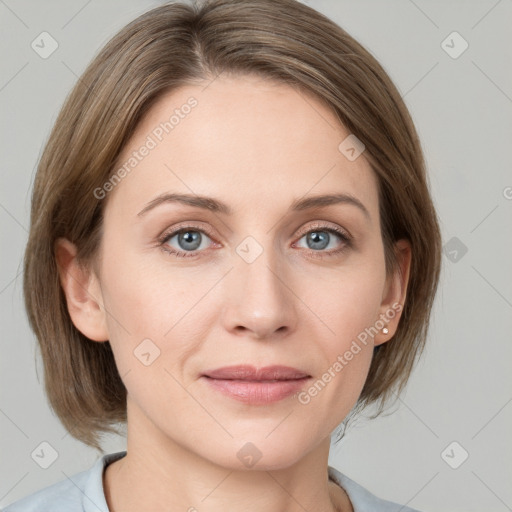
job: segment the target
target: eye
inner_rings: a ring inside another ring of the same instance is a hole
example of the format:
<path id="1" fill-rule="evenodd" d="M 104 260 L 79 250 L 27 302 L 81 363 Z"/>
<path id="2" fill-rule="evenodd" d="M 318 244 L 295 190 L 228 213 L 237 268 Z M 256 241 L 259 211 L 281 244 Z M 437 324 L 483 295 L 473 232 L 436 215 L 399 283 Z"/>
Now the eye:
<path id="1" fill-rule="evenodd" d="M 165 233 L 159 240 L 160 245 L 164 251 L 177 257 L 193 257 L 208 247 L 208 240 L 211 240 L 204 230 L 191 226 L 187 226 Z"/>
<path id="2" fill-rule="evenodd" d="M 337 255 L 351 246 L 351 238 L 345 231 L 340 228 L 329 225 L 318 224 L 303 234 L 299 241 L 305 238 L 306 247 L 312 256 L 317 257 L 332 256 Z"/>
<path id="3" fill-rule="evenodd" d="M 341 228 L 328 224 L 316 223 L 308 230 L 303 232 L 298 242 L 292 244 L 292 247 L 300 247 L 299 242 L 304 238 L 306 244 L 305 248 L 311 257 L 319 258 L 328 257 L 337 255 L 351 247 L 351 236 Z M 163 234 L 158 240 L 159 244 L 163 251 L 178 258 L 194 257 L 198 256 L 208 248 L 213 242 L 211 237 L 204 228 L 189 225 L 176 228 Z"/>

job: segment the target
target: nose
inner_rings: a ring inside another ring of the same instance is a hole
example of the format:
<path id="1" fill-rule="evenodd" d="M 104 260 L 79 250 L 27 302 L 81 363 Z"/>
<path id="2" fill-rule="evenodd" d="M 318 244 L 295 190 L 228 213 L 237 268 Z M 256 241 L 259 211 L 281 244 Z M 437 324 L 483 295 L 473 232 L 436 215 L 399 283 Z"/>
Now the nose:
<path id="1" fill-rule="evenodd" d="M 228 331 L 237 335 L 248 336 L 257 339 L 268 339 L 285 337 L 296 329 L 297 319 L 297 299 L 293 293 L 293 284 L 283 266 L 278 266 L 276 260 L 270 256 L 270 250 L 265 250 L 255 261 L 249 263 L 241 259 L 235 262 L 235 267 L 226 278 L 225 289 L 225 306 L 222 313 L 224 326 Z"/>

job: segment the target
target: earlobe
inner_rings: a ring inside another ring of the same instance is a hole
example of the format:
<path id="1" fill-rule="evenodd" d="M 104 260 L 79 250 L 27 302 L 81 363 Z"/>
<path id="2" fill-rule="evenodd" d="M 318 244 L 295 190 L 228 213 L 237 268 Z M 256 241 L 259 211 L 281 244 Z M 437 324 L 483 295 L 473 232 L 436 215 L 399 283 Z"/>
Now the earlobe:
<path id="1" fill-rule="evenodd" d="M 377 346 L 391 340 L 396 332 L 403 308 L 405 303 L 409 279 L 412 254 L 410 243 L 408 240 L 403 239 L 396 242 L 395 246 L 398 262 L 398 267 L 394 273 L 387 278 L 380 311 L 381 311 L 379 319 L 385 325 L 374 338 L 374 345 Z"/>
<path id="2" fill-rule="evenodd" d="M 94 272 L 80 264 L 77 258 L 77 250 L 75 245 L 65 238 L 58 238 L 55 243 L 54 249 L 60 282 L 66 298 L 68 310 L 73 323 L 77 329 L 89 339 L 100 342 L 109 340 L 105 312 L 98 279 Z"/>

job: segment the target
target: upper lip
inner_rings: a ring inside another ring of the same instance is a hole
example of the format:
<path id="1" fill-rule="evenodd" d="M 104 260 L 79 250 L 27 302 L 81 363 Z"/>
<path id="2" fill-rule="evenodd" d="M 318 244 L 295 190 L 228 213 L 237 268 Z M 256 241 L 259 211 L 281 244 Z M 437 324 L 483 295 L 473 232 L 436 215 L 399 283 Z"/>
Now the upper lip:
<path id="1" fill-rule="evenodd" d="M 264 367 L 259 369 L 249 365 L 238 365 L 236 366 L 229 366 L 207 371 L 202 374 L 213 379 L 232 380 L 259 381 L 284 380 L 294 380 L 311 376 L 297 369 L 290 367 L 278 365 Z"/>

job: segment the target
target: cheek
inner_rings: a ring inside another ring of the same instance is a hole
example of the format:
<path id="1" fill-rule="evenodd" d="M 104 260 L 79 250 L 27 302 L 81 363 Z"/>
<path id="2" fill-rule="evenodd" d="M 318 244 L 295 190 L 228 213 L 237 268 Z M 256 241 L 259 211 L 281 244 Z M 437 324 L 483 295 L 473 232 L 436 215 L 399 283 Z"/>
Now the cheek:
<path id="1" fill-rule="evenodd" d="M 114 324 L 122 323 L 127 331 L 147 336 L 151 334 L 161 337 L 169 330 L 182 310 L 190 300 L 194 288 L 186 274 L 178 271 L 171 274 L 167 271 L 164 276 L 162 269 L 166 270 L 164 255 L 160 256 L 162 260 L 155 265 L 154 256 L 139 254 L 129 247 L 124 250 L 112 240 L 110 246 L 110 252 L 107 247 L 104 252 L 110 256 L 104 263 L 104 288 L 103 292 L 106 307 L 111 314 L 109 321 L 116 331 L 119 327 Z"/>
<path id="2" fill-rule="evenodd" d="M 166 265 L 165 254 L 156 266 L 154 257 L 139 255 L 120 250 L 116 252 L 112 244 L 108 260 L 104 260 L 102 293 L 107 312 L 106 316 L 110 340 L 121 376 L 134 368 L 142 369 L 136 358 L 139 353 L 159 356 L 151 364 L 151 370 L 164 366 L 170 368 L 184 358 L 191 351 L 195 350 L 195 340 L 202 339 L 201 333 L 209 327 L 209 323 L 204 314 L 204 308 L 215 309 L 215 304 L 208 305 L 208 292 L 221 277 L 214 272 L 210 272 L 206 275 L 189 270 L 185 272 L 177 268 L 171 270 L 172 262 Z"/>
<path id="3" fill-rule="evenodd" d="M 321 276 L 311 276 L 302 288 L 302 296 L 305 302 L 312 305 L 312 310 L 316 312 L 331 334 L 328 347 L 331 354 L 345 349 L 357 337 L 375 324 L 379 317 L 379 312 L 385 280 L 385 274 L 384 267 L 380 268 L 378 261 L 368 264 L 360 264 L 348 267 L 340 267 L 339 271 L 332 273 L 326 278 L 319 279 Z"/>
<path id="4" fill-rule="evenodd" d="M 379 319 L 379 311 L 385 279 L 385 270 L 377 260 L 371 263 L 356 265 L 331 275 L 329 279 L 322 280 L 323 286 L 318 286 L 318 280 L 311 279 L 308 286 L 304 286 L 303 291 L 304 302 L 314 305 L 312 309 L 316 312 L 323 325 L 321 340 L 319 346 L 324 354 L 325 370 L 321 377 L 321 382 L 326 382 L 330 390 L 325 398 L 334 407 L 338 408 L 345 403 L 355 402 L 365 382 L 373 354 L 373 339 L 375 322 Z"/>

